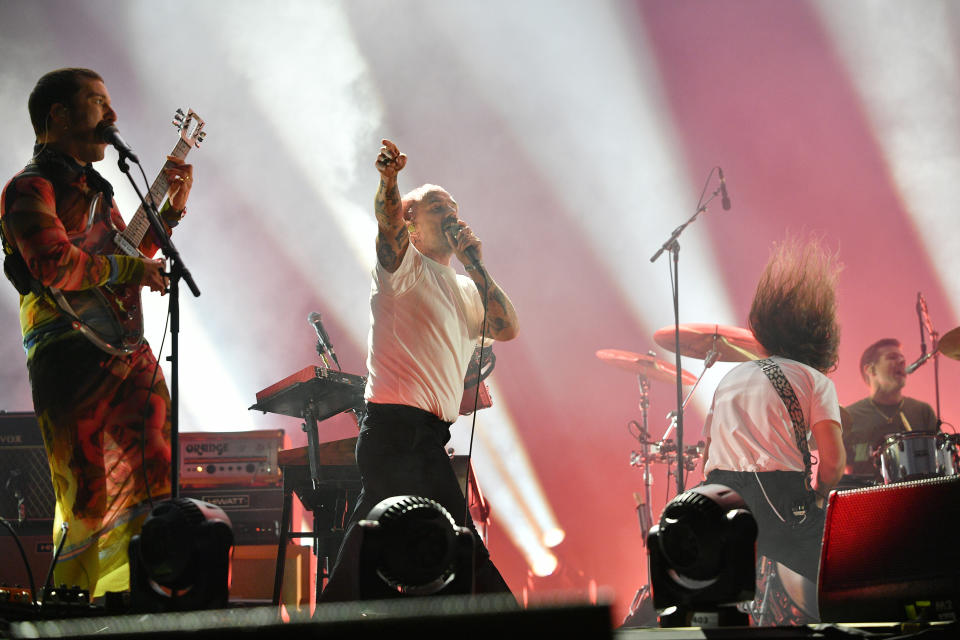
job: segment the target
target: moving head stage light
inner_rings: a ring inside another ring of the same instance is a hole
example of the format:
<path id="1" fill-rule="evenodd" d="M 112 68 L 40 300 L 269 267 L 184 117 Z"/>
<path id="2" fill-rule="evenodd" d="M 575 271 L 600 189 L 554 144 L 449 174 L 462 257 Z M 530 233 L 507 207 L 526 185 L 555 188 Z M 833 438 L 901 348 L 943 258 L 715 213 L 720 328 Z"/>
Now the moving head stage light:
<path id="1" fill-rule="evenodd" d="M 130 568 L 131 604 L 134 611 L 143 612 L 178 611 L 227 607 L 230 552 L 234 540 L 230 520 L 221 508 L 212 504 L 191 498 L 177 498 L 157 504 L 145 521 L 140 534 L 133 537 L 128 548 Z"/>
<path id="2" fill-rule="evenodd" d="M 713 484 L 692 488 L 672 500 L 665 508 L 658 524 L 651 528 L 647 540 L 654 608 L 661 610 L 676 607 L 675 611 L 661 613 L 661 626 L 690 626 L 696 612 L 716 612 L 717 616 L 705 616 L 719 625 L 747 625 L 747 616 L 735 610 L 735 603 L 752 600 L 755 590 L 755 545 L 757 534 L 756 522 L 740 496 L 729 487 Z"/>

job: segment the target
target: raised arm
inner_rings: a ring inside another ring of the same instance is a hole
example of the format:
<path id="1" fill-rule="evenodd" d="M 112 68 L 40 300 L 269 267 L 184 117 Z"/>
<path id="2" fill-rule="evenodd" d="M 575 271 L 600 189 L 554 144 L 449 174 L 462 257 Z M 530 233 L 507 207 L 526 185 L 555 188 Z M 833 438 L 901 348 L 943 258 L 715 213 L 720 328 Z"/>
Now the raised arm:
<path id="1" fill-rule="evenodd" d="M 376 241 L 376 251 L 379 264 L 390 273 L 395 272 L 399 267 L 409 245 L 409 239 L 406 222 L 403 217 L 402 203 L 397 181 L 397 175 L 404 167 L 407 159 L 390 140 L 384 139 L 376 162 L 376 166 L 381 176 L 378 190 L 375 197 L 375 213 L 378 224 L 378 233 Z"/>

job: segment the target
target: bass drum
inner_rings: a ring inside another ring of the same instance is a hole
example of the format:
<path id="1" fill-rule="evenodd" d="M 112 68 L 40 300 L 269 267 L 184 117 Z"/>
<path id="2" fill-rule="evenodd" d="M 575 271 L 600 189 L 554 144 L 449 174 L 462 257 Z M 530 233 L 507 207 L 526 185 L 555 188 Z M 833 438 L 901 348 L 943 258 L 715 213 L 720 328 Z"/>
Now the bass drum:
<path id="1" fill-rule="evenodd" d="M 886 436 L 876 452 L 877 459 L 885 485 L 889 484 L 925 478 L 952 476 L 958 475 L 957 445 L 955 436 L 942 433 L 920 432 L 902 432 Z"/>

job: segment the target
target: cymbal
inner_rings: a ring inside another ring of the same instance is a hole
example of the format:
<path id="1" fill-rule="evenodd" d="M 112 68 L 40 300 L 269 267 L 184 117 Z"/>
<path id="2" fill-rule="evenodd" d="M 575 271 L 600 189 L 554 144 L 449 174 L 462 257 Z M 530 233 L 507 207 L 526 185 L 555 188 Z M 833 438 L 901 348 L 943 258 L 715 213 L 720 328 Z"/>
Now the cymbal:
<path id="1" fill-rule="evenodd" d="M 942 354 L 951 359 L 960 360 L 960 326 L 949 331 L 940 338 L 937 349 Z"/>
<path id="2" fill-rule="evenodd" d="M 676 382 L 676 370 L 674 366 L 667 362 L 650 355 L 633 353 L 628 351 L 613 349 L 605 349 L 596 351 L 596 356 L 602 361 L 621 369 L 656 380 L 666 382 Z M 682 384 L 689 386 L 695 384 L 697 377 L 689 372 L 681 370 Z"/>
<path id="3" fill-rule="evenodd" d="M 764 348 L 759 344 L 751 331 L 743 328 L 707 323 L 686 323 L 679 326 L 681 355 L 704 360 L 712 348 L 716 348 L 719 354 L 718 360 L 728 362 L 739 362 L 759 359 L 766 355 Z M 653 336 L 656 343 L 662 347 L 671 351 L 675 349 L 674 326 L 667 326 L 656 331 Z"/>

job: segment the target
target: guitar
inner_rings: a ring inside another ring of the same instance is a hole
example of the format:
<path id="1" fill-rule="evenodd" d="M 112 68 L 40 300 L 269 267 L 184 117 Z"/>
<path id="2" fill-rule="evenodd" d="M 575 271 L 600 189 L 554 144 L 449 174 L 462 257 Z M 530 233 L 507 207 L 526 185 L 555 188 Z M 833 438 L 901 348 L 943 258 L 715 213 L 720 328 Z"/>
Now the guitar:
<path id="1" fill-rule="evenodd" d="M 71 319 L 73 327 L 100 349 L 112 355 L 123 355 L 131 353 L 143 343 L 143 322 L 139 284 L 107 285 L 83 291 L 65 291 L 52 287 L 47 289 L 60 309 Z M 142 240 L 151 227 L 146 211 L 142 204 L 123 230 L 116 229 L 110 214 L 111 202 L 99 192 L 90 204 L 87 222 L 83 231 L 69 237 L 73 244 L 91 254 L 108 255 L 117 254 L 145 258 L 139 248 Z M 203 131 L 204 121 L 193 110 L 183 111 L 178 109 L 172 122 L 179 132 L 179 139 L 170 155 L 180 159 L 184 159 L 192 148 L 199 147 L 207 134 Z M 169 184 L 162 169 L 148 191 L 154 203 L 161 203 L 169 190 Z M 167 160 L 164 169 L 173 164 Z"/>

